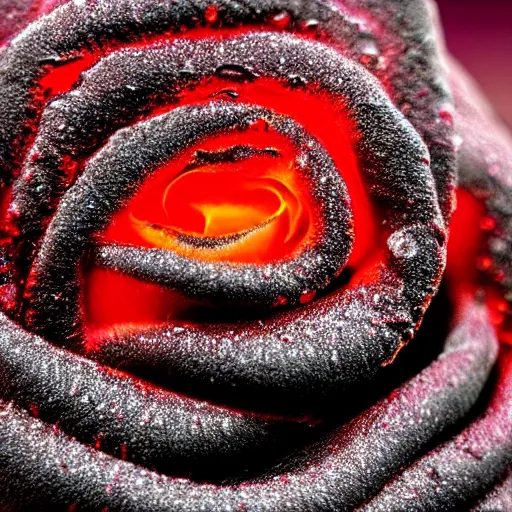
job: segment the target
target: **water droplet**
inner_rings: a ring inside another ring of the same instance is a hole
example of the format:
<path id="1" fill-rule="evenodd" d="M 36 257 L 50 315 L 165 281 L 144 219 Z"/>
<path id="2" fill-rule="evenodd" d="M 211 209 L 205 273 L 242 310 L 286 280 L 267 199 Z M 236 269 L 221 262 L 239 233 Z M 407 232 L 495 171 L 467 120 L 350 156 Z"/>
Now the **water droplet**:
<path id="1" fill-rule="evenodd" d="M 462 147 L 464 140 L 461 136 L 457 134 L 457 135 L 454 136 L 453 141 L 454 148 L 455 152 L 459 152 Z"/>
<path id="2" fill-rule="evenodd" d="M 268 131 L 269 126 L 267 121 L 263 119 L 259 118 L 259 119 L 252 121 L 249 126 L 252 130 L 259 131 Z"/>
<path id="3" fill-rule="evenodd" d="M 402 334 L 401 338 L 403 342 L 407 343 L 413 339 L 414 335 L 414 329 L 411 328 L 402 333 Z"/>
<path id="4" fill-rule="evenodd" d="M 258 76 L 246 67 L 240 65 L 234 64 L 225 64 L 218 67 L 215 72 L 218 77 L 223 79 L 241 83 L 252 82 L 257 79 Z"/>
<path id="5" fill-rule="evenodd" d="M 504 254 L 508 251 L 508 247 L 507 243 L 503 240 L 499 238 L 492 238 L 489 242 L 489 246 L 492 252 L 499 255 Z"/>
<path id="6" fill-rule="evenodd" d="M 484 272 L 488 270 L 492 267 L 493 263 L 492 259 L 489 255 L 485 255 L 478 258 L 477 261 L 476 266 L 477 264 L 477 269 Z"/>
<path id="7" fill-rule="evenodd" d="M 291 21 L 291 16 L 288 12 L 284 11 L 281 12 L 276 14 L 271 17 L 270 21 L 272 25 L 278 28 L 282 29 L 287 28 Z"/>
<path id="8" fill-rule="evenodd" d="M 396 259 L 410 259 L 417 255 L 418 249 L 417 242 L 411 234 L 404 230 L 400 230 L 393 233 L 388 239 L 387 246 Z"/>
<path id="9" fill-rule="evenodd" d="M 493 230 L 496 226 L 496 221 L 493 217 L 487 216 L 483 218 L 482 218 L 480 222 L 480 228 L 482 231 L 489 232 Z"/>
<path id="10" fill-rule="evenodd" d="M 508 313 L 510 305 L 509 305 L 508 301 L 504 300 L 502 301 L 500 301 L 497 305 L 497 310 L 502 313 Z"/>
<path id="11" fill-rule="evenodd" d="M 311 292 L 304 293 L 300 298 L 300 303 L 302 304 L 306 304 L 310 302 L 314 299 L 316 295 L 316 291 L 309 291 Z"/>
<path id="12" fill-rule="evenodd" d="M 239 93 L 234 90 L 230 89 L 225 89 L 221 90 L 211 94 L 210 97 L 214 98 L 223 97 L 230 100 L 234 100 L 239 98 Z"/>
<path id="13" fill-rule="evenodd" d="M 276 306 L 284 306 L 288 304 L 288 300 L 286 297 L 280 296 L 276 298 L 275 305 Z"/>
<path id="14" fill-rule="evenodd" d="M 493 276 L 493 280 L 497 283 L 501 283 L 505 280 L 506 276 L 505 272 L 503 270 L 499 270 L 495 272 Z"/>
<path id="15" fill-rule="evenodd" d="M 14 202 L 9 205 L 7 212 L 10 221 L 15 220 L 20 217 L 20 211 L 19 207 L 17 203 Z"/>
<path id="16" fill-rule="evenodd" d="M 316 19 L 312 18 L 307 20 L 306 21 L 301 23 L 301 28 L 310 30 L 312 29 L 316 29 L 319 25 L 319 21 Z"/>
<path id="17" fill-rule="evenodd" d="M 452 127 L 454 122 L 453 115 L 452 111 L 448 108 L 444 108 L 439 111 L 439 116 L 440 120 L 444 122 L 448 126 Z"/>
<path id="18" fill-rule="evenodd" d="M 363 64 L 368 65 L 376 65 L 378 61 L 378 58 L 380 54 L 380 51 L 375 41 L 371 40 L 365 40 L 360 48 L 361 54 L 360 60 Z"/>
<path id="19" fill-rule="evenodd" d="M 209 5 L 205 10 L 204 14 L 205 20 L 209 23 L 214 23 L 218 20 L 218 16 L 219 12 L 218 7 L 214 5 Z"/>
<path id="20" fill-rule="evenodd" d="M 38 61 L 40 65 L 49 65 L 62 64 L 65 59 L 56 53 L 55 55 L 48 55 L 41 58 Z"/>
<path id="21" fill-rule="evenodd" d="M 292 88 L 296 88 L 305 86 L 307 84 L 307 80 L 303 77 L 299 76 L 301 75 L 292 74 L 287 77 L 288 79 L 288 83 Z"/>
<path id="22" fill-rule="evenodd" d="M 195 68 L 191 65 L 187 65 L 186 67 L 179 70 L 179 75 L 185 79 L 189 79 L 194 76 L 196 72 Z"/>
<path id="23" fill-rule="evenodd" d="M 361 64 L 368 67 L 371 66 L 375 66 L 377 62 L 377 58 L 373 56 L 369 55 L 362 55 L 359 60 Z"/>

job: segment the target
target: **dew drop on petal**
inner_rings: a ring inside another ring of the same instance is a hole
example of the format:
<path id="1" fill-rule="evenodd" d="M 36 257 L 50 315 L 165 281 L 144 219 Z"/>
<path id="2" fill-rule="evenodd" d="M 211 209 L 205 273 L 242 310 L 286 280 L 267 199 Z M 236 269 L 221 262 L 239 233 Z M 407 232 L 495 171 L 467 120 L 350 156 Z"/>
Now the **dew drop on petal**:
<path id="1" fill-rule="evenodd" d="M 218 13 L 219 15 L 218 7 L 214 5 L 209 5 L 205 10 L 204 14 L 205 20 L 209 23 L 215 23 L 218 19 Z"/>
<path id="2" fill-rule="evenodd" d="M 411 234 L 404 230 L 400 230 L 392 234 L 388 239 L 387 245 L 392 254 L 398 259 L 410 259 L 417 255 L 418 248 L 418 244 Z"/>
<path id="3" fill-rule="evenodd" d="M 282 29 L 286 28 L 289 24 L 291 20 L 291 17 L 289 13 L 285 11 L 276 14 L 271 17 L 271 24 L 276 27 Z"/>

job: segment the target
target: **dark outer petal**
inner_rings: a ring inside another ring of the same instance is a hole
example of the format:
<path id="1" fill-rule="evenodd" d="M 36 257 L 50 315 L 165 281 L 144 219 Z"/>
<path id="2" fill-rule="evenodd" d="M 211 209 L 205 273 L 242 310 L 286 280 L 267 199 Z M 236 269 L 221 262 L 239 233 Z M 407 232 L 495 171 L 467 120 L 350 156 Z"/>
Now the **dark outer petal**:
<path id="1" fill-rule="evenodd" d="M 274 408 L 306 414 L 319 399 L 329 397 L 334 400 L 372 378 L 381 367 L 389 362 L 400 345 L 401 334 L 407 329 L 411 320 L 408 310 L 409 304 L 402 287 L 392 276 L 383 271 L 380 276 L 383 283 L 379 286 L 365 286 L 360 289 L 346 291 L 342 297 L 327 297 L 296 311 L 259 322 L 243 323 L 217 327 L 213 325 L 202 328 L 164 327 L 130 335 L 112 336 L 101 348 L 97 357 L 106 364 L 115 366 L 123 363 L 128 370 L 132 365 L 152 368 L 165 376 L 174 375 L 183 380 L 185 390 L 197 385 L 212 398 L 226 402 L 251 404 L 255 401 Z M 418 266 L 425 259 L 418 255 Z M 375 336 L 377 326 L 380 336 Z"/>
<path id="2" fill-rule="evenodd" d="M 487 325 L 485 312 L 479 307 L 472 307 L 447 341 L 446 350 L 431 366 L 379 403 L 317 445 L 299 455 L 280 471 L 260 482 L 221 487 L 195 484 L 188 481 L 163 477 L 95 451 L 65 437 L 12 406 L 4 404 L 0 426 L 0 470 L 11 477 L 0 482 L 3 499 L 13 507 L 56 506 L 65 507 L 76 503 L 79 510 L 92 510 L 107 506 L 110 510 L 167 511 L 170 505 L 176 511 L 210 510 L 282 511 L 288 508 L 299 511 L 332 511 L 351 510 L 383 485 L 391 475 L 419 455 L 424 448 L 447 427 L 465 416 L 476 400 L 486 380 L 496 354 L 496 343 L 493 332 Z M 21 492 L 26 488 L 34 489 L 33 493 Z"/>
<path id="3" fill-rule="evenodd" d="M 512 351 L 505 348 L 500 363 L 500 373 L 491 403 L 483 415 L 457 436 L 420 459 L 384 488 L 380 494 L 361 510 L 368 512 L 396 510 L 418 511 L 459 510 L 472 504 L 497 484 L 502 476 L 506 474 L 512 463 Z"/>
<path id="4" fill-rule="evenodd" d="M 255 458 L 263 448 L 270 453 L 278 449 L 284 433 L 293 436 L 306 431 L 308 426 L 261 418 L 232 411 L 170 392 L 148 386 L 144 383 L 52 346 L 48 342 L 25 331 L 0 314 L 0 396 L 35 412 L 44 421 L 88 444 L 98 443 L 102 450 L 120 457 L 124 451 L 128 459 L 148 467 L 185 474 L 201 466 L 215 465 L 219 458 L 233 458 L 238 461 Z"/>

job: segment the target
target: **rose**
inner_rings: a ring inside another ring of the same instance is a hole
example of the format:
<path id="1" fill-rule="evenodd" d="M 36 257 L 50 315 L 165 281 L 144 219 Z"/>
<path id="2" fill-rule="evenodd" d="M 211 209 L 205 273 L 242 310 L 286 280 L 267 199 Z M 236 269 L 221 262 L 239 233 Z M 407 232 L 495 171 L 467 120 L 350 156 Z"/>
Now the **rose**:
<path id="1" fill-rule="evenodd" d="M 425 367 L 438 353 L 403 354 L 404 362 L 390 364 L 413 337 L 418 347 L 432 320 L 417 331 L 442 278 L 453 198 L 456 145 L 452 103 L 437 47 L 419 43 L 433 38 L 434 28 L 426 4 L 368 6 L 362 1 L 336 6 L 325 2 L 185 3 L 127 2 L 68 2 L 22 32 L 2 49 L 0 152 L 5 176 L 2 360 L 1 495 L 6 506 L 23 509 L 32 505 L 86 509 L 271 509 L 338 510 L 359 507 L 410 507 L 409 500 L 439 509 L 476 501 L 495 484 L 511 464 L 507 417 L 508 375 L 506 370 L 488 414 L 431 453 L 428 449 L 468 414 L 485 384 L 496 356 L 495 335 L 487 316 L 504 310 L 495 289 L 472 274 L 478 239 L 474 233 L 451 250 L 445 279 L 458 315 L 441 357 L 367 410 L 349 399 L 364 384 L 389 390 L 420 370 L 406 371 L 412 360 Z M 464 190 L 484 176 L 475 149 L 466 142 L 461 151 Z M 495 255 L 489 267 L 506 289 L 506 260 Z M 472 298 L 481 285 L 488 289 L 488 307 Z M 508 239 L 503 225 L 493 236 L 493 248 Z M 504 204 L 492 197 L 485 206 L 492 213 Z M 490 183 L 506 197 L 506 182 Z M 470 211 L 486 220 L 478 205 L 469 204 Z M 294 454 L 286 465 L 273 466 L 288 453 Z M 363 393 L 368 404 L 384 394 Z M 507 145 L 489 136 L 505 156 Z M 455 216 L 451 232 L 463 232 Z M 187 481 L 160 475 L 189 476 Z M 484 430 L 492 442 L 480 442 Z M 36 487 L 37 497 L 23 490 Z"/>

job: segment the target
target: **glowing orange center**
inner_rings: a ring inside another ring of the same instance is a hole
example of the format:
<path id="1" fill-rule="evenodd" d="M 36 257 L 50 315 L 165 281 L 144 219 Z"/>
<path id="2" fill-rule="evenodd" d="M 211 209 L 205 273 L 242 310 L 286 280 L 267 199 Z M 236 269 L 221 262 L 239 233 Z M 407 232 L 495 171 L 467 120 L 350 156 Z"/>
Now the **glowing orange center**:
<path id="1" fill-rule="evenodd" d="M 209 261 L 228 261 L 242 263 L 265 263 L 273 261 L 300 250 L 314 232 L 313 226 L 320 226 L 309 188 L 297 175 L 294 159 L 296 151 L 280 134 L 269 132 L 251 131 L 245 134 L 228 134 L 202 144 L 156 172 L 144 185 L 129 204 L 117 214 L 104 236 L 105 241 L 171 250 L 185 257 Z M 241 145 L 259 153 L 238 161 L 228 161 L 190 165 L 200 152 L 225 151 Z"/>

